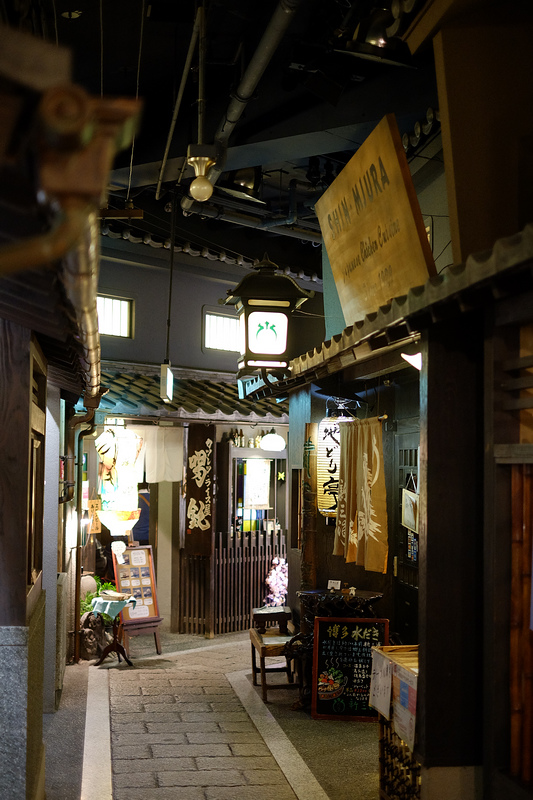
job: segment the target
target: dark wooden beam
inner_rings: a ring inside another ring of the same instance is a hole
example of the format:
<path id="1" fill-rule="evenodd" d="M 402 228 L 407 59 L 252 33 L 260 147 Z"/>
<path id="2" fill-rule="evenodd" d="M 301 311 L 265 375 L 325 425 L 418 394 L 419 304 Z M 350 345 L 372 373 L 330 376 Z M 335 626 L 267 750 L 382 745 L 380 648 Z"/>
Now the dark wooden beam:
<path id="1" fill-rule="evenodd" d="M 31 390 L 30 330 L 0 318 L 0 563 L 4 565 L 0 585 L 0 626 L 22 626 L 26 624 L 26 579 L 27 555 L 29 463 L 29 438 Z"/>

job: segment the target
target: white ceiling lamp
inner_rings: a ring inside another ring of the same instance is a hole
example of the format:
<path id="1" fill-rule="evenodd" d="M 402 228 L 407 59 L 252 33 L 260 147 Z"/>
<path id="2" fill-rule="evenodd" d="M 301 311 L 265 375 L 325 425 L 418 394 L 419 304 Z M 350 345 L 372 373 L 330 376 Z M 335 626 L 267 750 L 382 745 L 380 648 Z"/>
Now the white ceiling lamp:
<path id="1" fill-rule="evenodd" d="M 422 352 L 417 353 L 413 354 L 402 353 L 400 354 L 403 359 L 418 370 L 421 371 L 422 367 Z"/>
<path id="2" fill-rule="evenodd" d="M 286 446 L 286 443 L 284 439 L 281 435 L 276 433 L 273 428 L 269 433 L 262 437 L 260 443 L 260 448 L 264 450 L 275 452 L 280 452 L 284 450 Z"/>
<path id="3" fill-rule="evenodd" d="M 193 198 L 199 202 L 205 202 L 210 198 L 213 192 L 213 186 L 206 175 L 207 170 L 216 163 L 215 148 L 211 145 L 188 145 L 187 161 L 194 169 L 196 178 L 190 183 L 189 192 Z"/>

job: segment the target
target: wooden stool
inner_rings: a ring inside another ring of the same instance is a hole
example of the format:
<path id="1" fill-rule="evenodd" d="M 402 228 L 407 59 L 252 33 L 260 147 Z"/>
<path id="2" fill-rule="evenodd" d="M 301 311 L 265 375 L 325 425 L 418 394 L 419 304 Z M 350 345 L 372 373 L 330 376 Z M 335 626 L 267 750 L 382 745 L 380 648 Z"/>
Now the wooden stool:
<path id="1" fill-rule="evenodd" d="M 249 629 L 251 644 L 253 686 L 257 685 L 257 673 L 261 674 L 262 700 L 267 703 L 267 691 L 282 688 L 300 688 L 300 676 L 298 670 L 298 681 L 294 683 L 294 676 L 291 666 L 291 660 L 286 658 L 286 666 L 276 666 L 266 667 L 265 658 L 278 657 L 284 655 L 284 647 L 293 637 L 289 634 L 282 634 L 278 628 L 270 628 L 266 633 L 262 634 L 255 628 Z M 278 684 L 267 684 L 266 677 L 267 672 L 284 672 L 287 676 L 288 683 Z M 256 666 L 256 650 L 259 654 L 260 666 Z"/>

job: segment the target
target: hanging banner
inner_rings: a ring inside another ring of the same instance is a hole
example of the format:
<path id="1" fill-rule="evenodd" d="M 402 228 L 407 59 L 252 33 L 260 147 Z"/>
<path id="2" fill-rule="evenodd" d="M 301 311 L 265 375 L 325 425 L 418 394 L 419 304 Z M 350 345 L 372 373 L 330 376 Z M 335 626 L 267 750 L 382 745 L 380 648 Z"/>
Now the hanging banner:
<path id="1" fill-rule="evenodd" d="M 115 428 L 107 427 L 95 441 L 95 447 L 100 458 L 99 469 L 99 486 L 98 493 L 101 498 L 101 510 L 111 509 L 125 511 L 138 509 L 138 483 L 143 482 L 144 466 L 144 439 L 128 429 L 119 426 Z"/>
<path id="2" fill-rule="evenodd" d="M 185 550 L 189 555 L 208 556 L 212 554 L 214 545 L 214 510 L 213 506 L 214 488 L 214 467 L 215 427 L 211 425 L 190 424 L 189 428 L 187 452 L 186 475 L 186 523 Z"/>
<path id="3" fill-rule="evenodd" d="M 406 294 L 411 288 L 425 283 L 436 271 L 422 216 L 395 118 L 392 113 L 382 120 L 318 201 L 315 206 L 346 324 L 350 325 L 390 302 L 392 298 Z"/>
<path id="4" fill-rule="evenodd" d="M 341 458 L 339 473 L 339 500 L 333 554 L 344 556 L 346 562 L 354 562 L 370 571 L 385 573 L 387 569 L 388 543 L 388 527 L 381 423 L 378 418 L 345 420 L 341 426 L 340 444 Z"/>

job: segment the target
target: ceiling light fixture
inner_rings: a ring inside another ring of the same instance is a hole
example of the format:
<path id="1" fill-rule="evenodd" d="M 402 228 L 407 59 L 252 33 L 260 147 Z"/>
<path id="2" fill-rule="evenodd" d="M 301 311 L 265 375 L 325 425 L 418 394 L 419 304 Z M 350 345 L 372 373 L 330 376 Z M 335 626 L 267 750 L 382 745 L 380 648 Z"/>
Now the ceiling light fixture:
<path id="1" fill-rule="evenodd" d="M 198 76 L 198 136 L 196 145 L 189 145 L 187 155 L 187 163 L 195 169 L 195 179 L 190 183 L 189 193 L 197 202 L 205 202 L 210 198 L 213 192 L 213 185 L 206 176 L 207 170 L 216 163 L 217 157 L 215 146 L 204 145 L 204 116 L 205 110 L 204 77 L 206 48 L 205 27 L 205 11 L 202 5 L 199 17 L 199 53 Z"/>
<path id="2" fill-rule="evenodd" d="M 290 314 L 315 293 L 302 289 L 291 277 L 278 273 L 278 267 L 265 255 L 262 261 L 255 265 L 252 272 L 246 275 L 233 290 L 228 290 L 225 305 L 234 305 L 239 316 L 241 328 L 241 356 L 238 363 L 238 378 L 256 372 L 259 368 L 265 375 L 267 370 L 278 372 L 287 372 L 289 364 L 288 326 Z"/>
<path id="3" fill-rule="evenodd" d="M 189 191 L 192 197 L 199 202 L 205 202 L 210 198 L 213 192 L 213 186 L 206 176 L 207 170 L 216 163 L 216 151 L 214 146 L 198 144 L 196 145 L 189 145 L 187 155 L 187 163 L 194 168 L 196 178 L 190 184 Z"/>
<path id="4" fill-rule="evenodd" d="M 281 435 L 276 433 L 274 427 L 270 432 L 261 438 L 260 444 L 260 448 L 267 451 L 280 452 L 284 450 L 286 446 L 285 440 Z"/>

